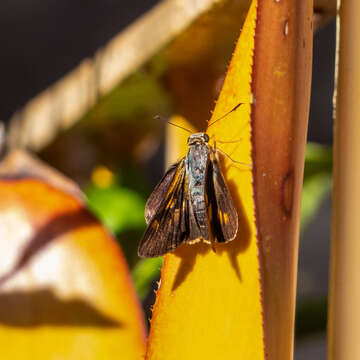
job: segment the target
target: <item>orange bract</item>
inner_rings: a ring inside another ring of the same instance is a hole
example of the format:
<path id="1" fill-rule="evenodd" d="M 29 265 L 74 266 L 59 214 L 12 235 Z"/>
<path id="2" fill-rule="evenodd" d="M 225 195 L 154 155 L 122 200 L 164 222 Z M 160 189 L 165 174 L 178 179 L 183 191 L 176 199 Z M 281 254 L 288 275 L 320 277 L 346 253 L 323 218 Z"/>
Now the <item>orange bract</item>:
<path id="1" fill-rule="evenodd" d="M 142 313 L 135 295 L 125 260 L 119 247 L 100 223 L 86 211 L 78 199 L 37 179 L 24 178 L 2 179 L 0 181 L 0 245 L 1 249 L 0 332 L 1 353 L 4 359 L 48 359 L 52 358 L 81 359 L 111 359 L 115 358 L 140 359 L 144 351 L 144 340 L 145 334 Z"/>

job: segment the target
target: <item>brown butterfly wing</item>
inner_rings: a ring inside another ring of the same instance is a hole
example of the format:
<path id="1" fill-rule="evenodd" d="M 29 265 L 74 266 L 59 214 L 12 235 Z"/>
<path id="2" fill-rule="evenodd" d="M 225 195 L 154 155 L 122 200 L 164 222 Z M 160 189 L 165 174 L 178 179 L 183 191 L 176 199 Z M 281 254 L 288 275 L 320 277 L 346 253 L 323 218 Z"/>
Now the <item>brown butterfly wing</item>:
<path id="1" fill-rule="evenodd" d="M 148 225 L 153 217 L 157 212 L 171 185 L 173 181 L 178 167 L 181 162 L 180 161 L 170 166 L 170 167 L 154 189 L 147 201 L 145 208 L 145 220 Z"/>
<path id="2" fill-rule="evenodd" d="M 212 153 L 208 168 L 207 177 L 207 193 L 209 208 L 209 217 L 211 228 L 215 241 L 220 242 L 227 242 L 233 240 L 237 234 L 238 226 L 238 216 L 229 191 L 222 175 L 219 163 L 214 153 Z"/>
<path id="3" fill-rule="evenodd" d="M 186 174 L 183 160 L 178 163 L 175 173 L 172 175 L 172 179 L 165 192 L 163 187 L 159 186 L 156 191 L 161 192 L 155 198 L 159 196 L 163 196 L 160 202 L 153 202 L 157 205 L 157 209 L 154 215 L 149 217 L 150 219 L 149 224 L 140 243 L 138 251 L 139 256 L 144 257 L 155 257 L 163 255 L 170 251 L 173 251 L 184 239 L 186 235 L 186 210 L 185 201 L 187 190 Z M 168 175 L 172 173 L 169 169 Z"/>

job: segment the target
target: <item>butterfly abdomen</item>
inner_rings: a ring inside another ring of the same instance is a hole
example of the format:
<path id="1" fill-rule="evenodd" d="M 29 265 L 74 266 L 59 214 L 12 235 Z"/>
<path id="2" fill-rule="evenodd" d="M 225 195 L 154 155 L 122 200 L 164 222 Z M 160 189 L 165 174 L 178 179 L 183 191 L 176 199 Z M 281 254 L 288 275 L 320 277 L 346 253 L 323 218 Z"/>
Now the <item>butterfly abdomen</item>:
<path id="1" fill-rule="evenodd" d="M 186 159 L 186 175 L 188 179 L 190 199 L 196 221 L 199 227 L 204 240 L 208 240 L 209 236 L 208 234 L 206 202 L 205 198 L 206 174 L 209 158 L 209 150 L 207 144 L 194 144 L 189 147 L 188 153 Z"/>

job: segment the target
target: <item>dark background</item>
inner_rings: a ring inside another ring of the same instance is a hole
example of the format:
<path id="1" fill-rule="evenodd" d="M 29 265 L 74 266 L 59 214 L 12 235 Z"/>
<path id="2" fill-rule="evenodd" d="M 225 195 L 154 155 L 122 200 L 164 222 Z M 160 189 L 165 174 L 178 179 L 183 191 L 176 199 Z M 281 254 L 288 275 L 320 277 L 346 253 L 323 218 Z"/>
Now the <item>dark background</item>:
<path id="1" fill-rule="evenodd" d="M 74 1 L 64 0 L 60 1 L 50 0 L 46 1 L 34 0 L 1 0 L 0 5 L 0 42 L 1 46 L 0 65 L 0 120 L 6 121 L 18 109 L 33 97 L 70 71 L 82 60 L 93 55 L 98 48 L 104 45 L 115 35 L 159 1 L 153 0 L 122 0 L 121 2 L 113 0 L 91 1 L 80 0 Z M 316 33 L 314 40 L 313 80 L 309 129 L 309 140 L 327 144 L 332 144 L 332 99 L 334 70 L 335 30 L 335 22 L 333 21 Z M 310 296 L 314 292 L 326 298 L 327 291 L 330 224 L 330 200 L 328 197 L 316 218 L 301 236 L 299 266 L 299 298 Z M 325 359 L 325 332 L 319 332 L 316 336 L 299 340 L 296 347 L 296 360 Z"/>
<path id="2" fill-rule="evenodd" d="M 77 0 L 49 0 L 45 1 L 37 0 L 1 0 L 0 5 L 0 42 L 1 46 L 0 87 L 1 104 L 0 109 L 0 119 L 7 120 L 15 110 L 22 106 L 29 100 L 71 70 L 85 58 L 93 55 L 98 48 L 104 45 L 115 35 L 158 2 L 157 0 L 105 0 L 99 1 Z"/>
<path id="3" fill-rule="evenodd" d="M 92 56 L 98 48 L 104 45 L 115 35 L 158 2 L 157 0 L 124 0 L 120 2 L 115 0 L 91 1 L 80 0 L 74 1 L 64 0 L 60 1 L 50 0 L 44 2 L 40 0 L 2 0 L 0 4 L 0 41 L 1 45 L 0 68 L 0 96 L 1 100 L 0 113 L 0 120 L 7 120 L 15 110 L 21 107 L 30 99 L 70 71 L 86 57 Z M 333 79 L 335 36 L 335 22 L 333 21 L 314 36 L 314 50 L 313 87 L 309 131 L 309 140 L 325 143 L 331 143 L 332 137 L 331 114 L 331 105 L 333 85 Z"/>

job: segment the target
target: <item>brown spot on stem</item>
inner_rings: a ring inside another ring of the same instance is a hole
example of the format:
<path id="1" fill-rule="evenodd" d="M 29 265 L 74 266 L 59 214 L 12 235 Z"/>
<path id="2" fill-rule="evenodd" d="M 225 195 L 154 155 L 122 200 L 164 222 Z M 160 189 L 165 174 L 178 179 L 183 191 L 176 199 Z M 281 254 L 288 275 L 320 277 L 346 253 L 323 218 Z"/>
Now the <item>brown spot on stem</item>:
<path id="1" fill-rule="evenodd" d="M 294 181 L 294 175 L 293 170 L 290 170 L 286 175 L 283 180 L 282 187 L 282 205 L 284 213 L 289 217 L 291 216 L 293 201 Z"/>

